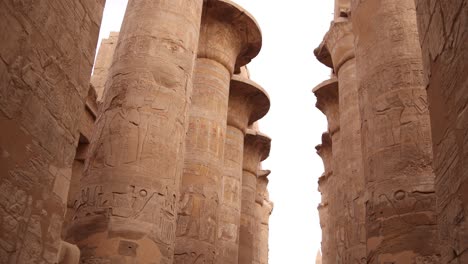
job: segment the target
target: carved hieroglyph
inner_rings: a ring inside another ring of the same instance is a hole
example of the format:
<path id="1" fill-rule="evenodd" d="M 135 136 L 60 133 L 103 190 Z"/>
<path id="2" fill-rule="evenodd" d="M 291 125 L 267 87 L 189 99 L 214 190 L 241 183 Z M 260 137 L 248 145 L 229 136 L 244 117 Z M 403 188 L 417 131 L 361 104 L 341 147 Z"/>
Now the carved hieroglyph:
<path id="1" fill-rule="evenodd" d="M 352 24 L 356 39 L 355 45 L 357 77 L 359 81 L 359 97 L 363 123 L 362 129 L 364 170 L 367 191 L 369 196 L 366 205 L 367 263 L 440 263 L 438 245 L 434 188 L 434 175 L 431 167 L 432 159 L 430 124 L 423 78 L 422 64 L 416 20 L 415 5 L 413 0 L 382 0 L 378 1 L 354 1 L 352 7 Z"/>
<path id="2" fill-rule="evenodd" d="M 103 9 L 105 1 L 77 1 L 73 0 L 53 1 L 27 1 L 5 0 L 0 3 L 0 79 L 0 263 L 57 263 L 61 240 L 61 230 L 66 204 L 76 146 L 78 139 L 79 120 L 84 108 Z"/>
<path id="3" fill-rule="evenodd" d="M 238 70 L 259 53 L 261 45 L 261 36 L 259 28 L 252 16 L 242 8 L 227 0 L 209 0 L 204 3 L 199 49 L 194 78 L 194 87 L 185 155 L 180 204 L 180 210 L 178 214 L 176 247 L 174 263 L 180 264 L 205 263 L 214 263 L 216 256 L 230 254 L 229 252 L 220 252 L 216 247 L 220 211 L 221 191 L 223 176 L 224 152 L 228 111 L 229 88 L 232 75 L 236 69 Z M 227 225 L 222 225 L 223 232 L 227 233 L 220 241 L 232 239 L 236 232 L 235 227 Z M 234 222 L 234 220 L 221 219 L 225 221 Z M 235 185 L 235 182 L 225 184 Z M 225 263 L 221 260 L 215 263 Z"/>
<path id="4" fill-rule="evenodd" d="M 330 250 L 335 251 L 335 255 L 339 263 L 361 263 L 366 261 L 365 203 L 365 188 L 362 159 L 361 122 L 359 105 L 358 84 L 356 77 L 356 62 L 354 54 L 354 38 L 351 23 L 346 18 L 340 17 L 332 23 L 329 31 L 326 35 L 322 44 L 329 53 L 333 64 L 333 68 L 338 80 L 338 103 L 339 115 L 338 120 L 332 120 L 339 123 L 339 141 L 333 141 L 334 158 L 338 161 L 334 170 L 333 183 L 328 191 L 332 195 L 331 208 L 331 216 L 335 225 L 328 235 L 335 236 L 335 244 Z M 332 133 L 332 139 L 336 138 Z M 323 98 L 319 98 L 320 103 Z"/>
<path id="5" fill-rule="evenodd" d="M 105 88 L 106 82 L 108 78 L 108 74 L 112 64 L 113 58 L 117 44 L 119 33 L 117 32 L 110 32 L 108 39 L 102 39 L 97 55 L 94 66 L 93 73 L 91 77 L 91 83 L 96 90 L 97 98 L 98 101 L 102 101 Z"/>
<path id="6" fill-rule="evenodd" d="M 244 144 L 243 168 L 242 187 L 242 199 L 241 212 L 239 254 L 238 263 L 241 264 L 252 264 L 255 258 L 257 245 L 255 243 L 255 233 L 257 232 L 256 219 L 257 214 L 256 211 L 257 180 L 259 163 L 268 157 L 271 143 L 271 139 L 259 132 L 249 129 L 246 134 Z"/>
<path id="7" fill-rule="evenodd" d="M 84 176 L 81 181 L 81 190 L 75 199 L 74 218 L 67 237 L 81 248 L 81 262 L 89 263 L 172 263 L 175 239 L 178 194 L 182 169 L 187 113 L 192 87 L 191 82 L 199 36 L 202 5 L 202 0 L 147 1 L 129 0 L 109 77 L 103 104 L 97 121 L 89 158 Z"/>
<path id="8" fill-rule="evenodd" d="M 468 1 L 464 0 L 451 1 L 417 0 L 417 16 L 424 63 L 424 71 L 431 121 L 434 158 L 433 166 L 436 175 L 435 188 L 437 199 L 438 225 L 439 231 L 441 255 L 441 263 L 468 263 L 468 109 Z"/>
<path id="9" fill-rule="evenodd" d="M 234 75 L 230 83 L 227 126 L 224 159 L 224 165 L 222 181 L 222 193 L 220 200 L 221 205 L 219 210 L 218 239 L 216 246 L 216 263 L 225 264 L 233 263 L 238 264 L 239 232 L 241 209 L 242 181 L 242 172 L 244 141 L 245 132 L 248 126 L 262 117 L 268 112 L 270 105 L 269 99 L 267 93 L 258 85 L 252 81 L 240 75 Z M 248 76 L 244 70 L 244 76 Z"/>

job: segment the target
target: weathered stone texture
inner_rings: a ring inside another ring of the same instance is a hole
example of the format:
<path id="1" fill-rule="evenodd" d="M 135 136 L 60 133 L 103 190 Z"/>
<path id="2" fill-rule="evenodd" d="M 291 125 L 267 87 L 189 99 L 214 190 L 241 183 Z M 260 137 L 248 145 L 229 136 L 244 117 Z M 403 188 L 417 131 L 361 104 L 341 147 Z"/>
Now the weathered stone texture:
<path id="1" fill-rule="evenodd" d="M 66 206 L 67 197 L 75 151 L 79 136 L 78 132 L 80 116 L 84 111 L 85 99 L 88 92 L 90 76 L 104 4 L 105 0 L 85 1 L 14 1 L 6 0 L 0 2 L 0 33 L 2 40 L 0 47 L 0 125 L 2 129 L 0 139 L 0 263 L 57 263 L 61 240 L 60 233 Z"/>
<path id="2" fill-rule="evenodd" d="M 192 88 L 191 81 L 199 37 L 202 0 L 151 1 L 129 0 L 107 84 L 107 88 L 97 121 L 88 160 L 80 186 L 81 190 L 75 198 L 74 218 L 67 237 L 79 246 L 83 263 L 156 263 L 172 263 L 174 254 L 177 208 L 183 160 L 184 142 L 187 125 L 187 113 Z"/>
<path id="3" fill-rule="evenodd" d="M 273 203 L 269 199 L 269 194 L 267 188 L 269 180 L 268 179 L 270 172 L 269 170 L 261 170 L 257 172 L 257 182 L 255 203 L 256 219 L 254 237 L 254 251 L 253 264 L 268 264 L 268 253 L 269 249 L 268 245 L 269 231 L 269 219 L 273 209 Z"/>
<path id="4" fill-rule="evenodd" d="M 241 215 L 240 228 L 239 259 L 238 264 L 250 264 L 254 263 L 257 253 L 258 244 L 255 243 L 255 237 L 258 236 L 256 204 L 258 170 L 260 162 L 266 159 L 269 154 L 271 143 L 271 139 L 259 132 L 252 130 L 248 130 L 245 137 L 244 144 L 243 166 L 242 187 L 242 196 Z"/>
<path id="5" fill-rule="evenodd" d="M 108 74 L 112 64 L 114 54 L 117 44 L 119 33 L 117 32 L 110 32 L 108 39 L 102 39 L 97 55 L 94 65 L 93 74 L 91 77 L 91 83 L 95 88 L 97 96 L 97 101 L 102 101 L 105 88 L 106 82 L 108 78 Z"/>
<path id="6" fill-rule="evenodd" d="M 329 260 L 332 253 L 333 247 L 331 243 L 330 237 L 332 237 L 331 232 L 331 222 L 330 218 L 329 205 L 330 195 L 329 178 L 332 177 L 333 171 L 331 164 L 332 160 L 332 144 L 330 136 L 328 132 L 327 132 L 322 135 L 322 143 L 316 147 L 317 153 L 322 159 L 324 167 L 324 172 L 319 179 L 318 184 L 318 190 L 321 194 L 321 202 L 318 206 L 320 224 L 322 231 L 322 238 L 321 245 L 323 258 L 325 263 L 329 263 Z"/>
<path id="7" fill-rule="evenodd" d="M 440 263 L 468 263 L 468 128 L 468 1 L 464 0 L 448 1 L 422 0 L 416 0 L 417 14 L 424 65 L 424 70 L 431 122 L 434 159 L 434 170 L 436 175 L 435 188 L 437 200 L 438 223 L 441 253 L 442 257 Z"/>
<path id="8" fill-rule="evenodd" d="M 335 152 L 339 150 L 337 155 L 333 155 L 337 161 L 332 193 L 334 197 L 332 201 L 334 210 L 332 214 L 337 223 L 334 229 L 338 251 L 336 252 L 339 263 L 363 262 L 366 258 L 365 208 L 365 188 L 362 159 L 361 122 L 359 106 L 358 83 L 356 76 L 356 62 L 354 52 L 354 37 L 351 22 L 342 18 L 332 23 L 329 31 L 323 41 L 331 55 L 334 70 L 338 80 L 338 97 L 340 140 L 333 144 Z"/>
<path id="9" fill-rule="evenodd" d="M 85 166 L 85 162 L 88 157 L 88 153 L 92 135 L 94 131 L 94 126 L 97 114 L 97 102 L 96 93 L 94 88 L 91 84 L 86 100 L 84 112 L 81 116 L 79 128 L 79 139 L 77 149 L 76 147 L 76 152 L 72 167 L 72 172 L 68 194 L 67 204 L 67 208 L 63 225 L 62 236 L 66 237 L 67 229 L 70 225 L 74 216 L 74 210 L 76 198 L 81 189 L 80 188 L 80 182 L 84 172 Z"/>
<path id="10" fill-rule="evenodd" d="M 366 205 L 367 263 L 439 263 L 433 171 L 431 167 L 432 159 L 430 125 L 423 79 L 421 53 L 417 28 L 414 0 L 381 0 L 379 1 L 354 1 L 352 7 L 352 24 L 356 39 L 355 44 L 357 79 L 359 79 L 359 95 L 361 114 L 363 120 L 362 129 L 364 170 L 368 197 Z"/>
<path id="11" fill-rule="evenodd" d="M 224 165 L 230 81 L 235 70 L 243 66 L 259 53 L 261 45 L 261 34 L 258 26 L 252 16 L 243 9 L 230 1 L 224 0 L 212 0 L 204 2 L 200 40 L 194 77 L 194 89 L 190 114 L 189 129 L 187 134 L 184 166 L 181 191 L 182 196 L 177 225 L 177 239 L 174 263 L 183 264 L 203 261 L 205 263 L 225 263 L 224 257 L 232 256 L 235 252 L 237 242 L 233 241 L 237 232 L 232 224 L 237 222 L 235 213 L 222 206 L 223 167 Z M 217 247 L 218 242 L 226 246 L 221 248 Z M 238 137 L 242 135 L 229 134 Z M 227 234 L 223 235 L 224 230 Z"/>
<path id="12" fill-rule="evenodd" d="M 322 227 L 322 240 L 323 252 L 325 263 L 336 263 L 337 261 L 344 252 L 344 245 L 340 241 L 344 232 L 342 224 L 342 217 L 338 217 L 343 213 L 341 198 L 343 193 L 340 188 L 342 184 L 339 159 L 341 157 L 340 118 L 338 80 L 335 76 L 331 79 L 323 82 L 312 90 L 317 98 L 316 107 L 322 111 L 326 116 L 328 121 L 328 131 L 322 137 L 322 145 L 317 147 L 318 154 L 322 157 L 325 169 L 325 172 L 319 180 L 319 191 L 323 194 L 322 201 L 318 208 L 320 213 L 320 220 Z M 323 46 L 318 49 L 325 48 L 328 53 L 328 48 Z"/>
<path id="13" fill-rule="evenodd" d="M 225 145 L 223 174 L 221 187 L 222 191 L 220 198 L 220 207 L 216 249 L 216 263 L 229 263 L 238 264 L 239 244 L 239 232 L 241 213 L 242 175 L 244 144 L 244 138 L 247 127 L 264 116 L 268 112 L 270 104 L 269 99 L 267 94 L 259 85 L 248 79 L 248 73 L 245 67 L 242 67 L 240 75 L 234 75 L 231 80 L 230 84 L 226 138 Z"/>

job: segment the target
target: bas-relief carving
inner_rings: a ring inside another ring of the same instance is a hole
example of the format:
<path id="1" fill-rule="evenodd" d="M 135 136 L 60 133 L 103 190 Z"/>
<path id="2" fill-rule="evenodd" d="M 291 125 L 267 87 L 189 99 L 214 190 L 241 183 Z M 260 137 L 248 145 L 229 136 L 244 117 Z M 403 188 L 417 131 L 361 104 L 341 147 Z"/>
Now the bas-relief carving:
<path id="1" fill-rule="evenodd" d="M 206 254 L 202 253 L 194 252 L 188 252 L 184 253 L 176 253 L 174 257 L 174 263 L 181 264 L 213 264 L 215 256 L 214 252 L 210 252 Z"/>
<path id="2" fill-rule="evenodd" d="M 183 194 L 180 201 L 180 206 L 177 223 L 177 237 L 183 236 L 197 239 L 201 241 L 205 241 L 210 243 L 214 243 L 216 238 L 217 222 L 218 222 L 217 215 L 218 203 L 220 202 L 216 199 L 205 198 L 204 195 L 195 193 L 191 189 Z"/>
<path id="3" fill-rule="evenodd" d="M 223 185 L 222 190 L 223 196 L 223 204 L 225 204 L 234 208 L 239 208 L 240 206 L 240 188 L 241 188 L 239 180 L 231 177 L 227 176 L 223 177 Z"/>
<path id="4" fill-rule="evenodd" d="M 174 91 L 159 84 L 152 72 L 132 72 L 113 78 L 108 97 L 113 98 L 104 102 L 103 113 L 98 119 L 96 130 L 101 132 L 95 139 L 97 143 L 99 159 L 93 163 L 93 167 L 112 166 L 127 164 L 138 161 L 146 165 L 157 164 L 157 157 L 161 150 L 160 141 L 163 136 L 165 144 L 175 143 L 181 136 L 184 129 L 182 124 L 177 123 L 168 131 L 167 123 L 179 116 L 183 116 L 185 105 L 182 100 L 170 100 L 173 96 Z M 117 151 L 123 147 L 128 151 Z"/>
<path id="5" fill-rule="evenodd" d="M 113 186 L 92 186 L 82 189 L 74 204 L 74 210 L 73 221 L 94 216 L 104 216 L 105 218 L 116 217 L 141 221 L 153 224 L 150 236 L 155 242 L 170 245 L 174 241 L 175 227 L 176 194 L 167 187 L 162 187 L 158 190 L 149 188 L 131 185 L 118 187 L 114 184 Z"/>

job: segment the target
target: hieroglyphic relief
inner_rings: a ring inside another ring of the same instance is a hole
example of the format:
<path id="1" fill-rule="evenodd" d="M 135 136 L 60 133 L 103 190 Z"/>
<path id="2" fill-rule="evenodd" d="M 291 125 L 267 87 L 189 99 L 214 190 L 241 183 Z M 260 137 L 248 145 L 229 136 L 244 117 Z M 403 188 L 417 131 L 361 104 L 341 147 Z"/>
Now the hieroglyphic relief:
<path id="1" fill-rule="evenodd" d="M 106 218 L 113 217 L 117 217 L 142 221 L 153 224 L 153 230 L 151 230 L 151 236 L 156 242 L 168 245 L 174 240 L 175 228 L 174 222 L 176 211 L 176 194 L 170 191 L 167 186 L 160 189 L 151 189 L 143 187 L 131 185 L 121 187 L 113 186 L 112 188 L 105 186 L 96 185 L 82 189 L 74 204 L 74 212 L 73 221 L 92 216 L 101 215 Z"/>
<path id="2" fill-rule="evenodd" d="M 114 167 L 124 165 L 139 165 L 149 171 L 153 168 L 162 171 L 160 179 L 174 179 L 175 169 L 171 164 L 173 160 L 177 158 L 178 150 L 167 146 L 179 145 L 178 142 L 184 133 L 185 127 L 176 120 L 185 110 L 182 100 L 170 100 L 169 96 L 173 96 L 173 91 L 159 84 L 151 72 L 132 72 L 122 77 L 113 79 L 112 88 L 109 92 L 112 99 L 105 102 L 103 107 L 105 113 L 98 118 L 96 128 L 99 132 L 93 141 L 95 151 L 91 151 L 90 168 Z M 123 100 L 129 96 L 133 100 Z M 166 125 L 174 121 L 172 126 Z M 165 155 L 161 155 L 164 151 Z"/>
<path id="3" fill-rule="evenodd" d="M 218 200 L 208 199 L 198 194 L 197 194 L 190 191 L 183 194 L 180 203 L 180 207 L 177 224 L 177 236 L 184 236 L 197 239 L 204 242 L 214 243 L 216 238 L 217 222 L 217 216 Z"/>

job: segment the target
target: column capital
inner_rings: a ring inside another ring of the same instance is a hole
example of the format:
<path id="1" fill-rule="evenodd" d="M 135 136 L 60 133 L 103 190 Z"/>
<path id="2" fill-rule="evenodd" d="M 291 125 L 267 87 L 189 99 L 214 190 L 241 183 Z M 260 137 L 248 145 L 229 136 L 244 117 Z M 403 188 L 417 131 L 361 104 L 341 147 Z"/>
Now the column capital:
<path id="1" fill-rule="evenodd" d="M 316 49 L 314 49 L 314 55 L 315 55 L 317 60 L 326 66 L 330 68 L 333 68 L 333 64 L 331 55 L 326 44 L 325 40 L 327 37 L 328 33 L 328 31 L 324 37 L 324 39 Z"/>
<path id="2" fill-rule="evenodd" d="M 326 115 L 328 122 L 328 129 L 331 135 L 335 134 L 339 129 L 339 100 L 338 81 L 336 77 L 335 77 L 321 83 L 314 88 L 313 92 L 317 98 L 316 107 Z"/>
<path id="3" fill-rule="evenodd" d="M 269 182 L 268 177 L 272 171 L 268 170 L 258 170 L 257 173 L 257 184 L 255 202 L 263 206 L 265 199 L 266 201 L 268 197 L 266 196 L 267 188 Z"/>
<path id="4" fill-rule="evenodd" d="M 256 131 L 248 129 L 245 136 L 244 147 L 243 170 L 251 173 L 257 175 L 258 164 L 269 156 L 271 145 L 271 139 L 263 133 Z"/>
<path id="5" fill-rule="evenodd" d="M 260 119 L 268 113 L 270 106 L 270 100 L 266 91 L 259 85 L 253 81 L 239 75 L 234 75 L 231 80 L 230 87 L 228 114 L 228 125 L 236 127 L 245 133 L 245 130 L 256 121 Z"/>
<path id="6" fill-rule="evenodd" d="M 329 30 L 325 37 L 324 41 L 328 51 L 329 51 L 332 60 L 334 71 L 337 75 L 342 65 L 347 61 L 355 57 L 354 48 L 354 35 L 352 29 L 352 23 L 347 20 L 343 21 L 339 21 L 332 22 Z"/>
<path id="7" fill-rule="evenodd" d="M 214 60 L 225 66 L 231 73 L 240 72 L 240 68 L 250 62 L 260 51 L 262 44 L 262 36 L 260 28 L 254 17 L 248 12 L 240 6 L 233 2 L 228 0 L 205 0 L 204 3 L 198 54 L 198 58 L 206 58 Z"/>
<path id="8" fill-rule="evenodd" d="M 325 175 L 329 174 L 332 170 L 331 168 L 332 154 L 332 140 L 330 134 L 326 132 L 322 134 L 322 143 L 316 146 L 317 153 L 322 159 L 324 167 L 325 173 Z"/>

